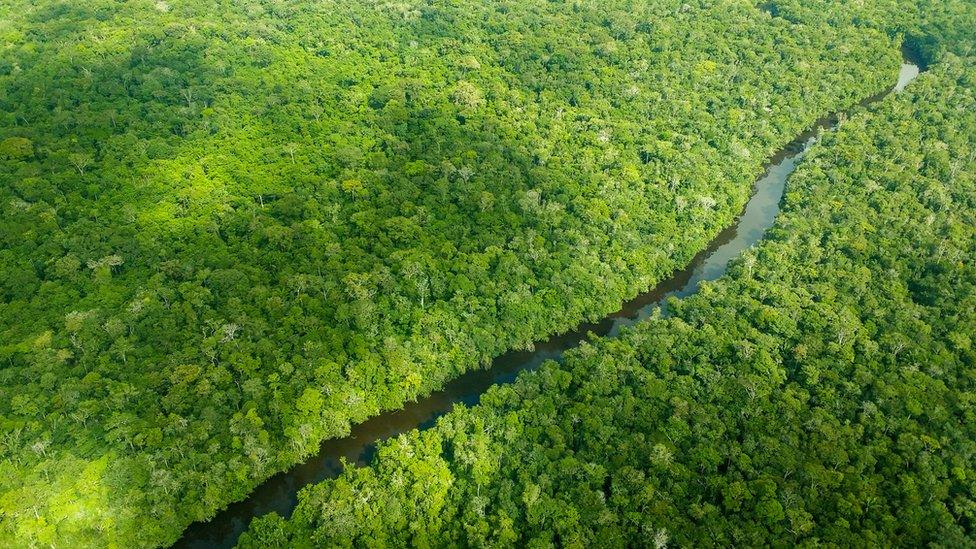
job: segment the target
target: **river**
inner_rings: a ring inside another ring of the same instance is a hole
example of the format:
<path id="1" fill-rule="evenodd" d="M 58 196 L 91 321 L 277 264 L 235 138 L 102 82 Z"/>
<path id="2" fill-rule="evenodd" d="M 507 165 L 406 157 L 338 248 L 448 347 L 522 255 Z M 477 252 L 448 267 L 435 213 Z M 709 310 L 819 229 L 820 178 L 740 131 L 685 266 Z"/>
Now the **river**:
<path id="1" fill-rule="evenodd" d="M 682 297 L 695 293 L 701 282 L 714 280 L 724 274 L 731 260 L 763 238 L 777 216 L 786 181 L 807 148 L 815 141 L 818 134 L 837 125 L 838 116 L 829 116 L 820 120 L 810 129 L 797 137 L 768 161 L 765 174 L 755 183 L 753 193 L 743 212 L 732 225 L 721 232 L 685 269 L 675 273 L 652 289 L 625 303 L 619 311 L 594 324 L 583 324 L 573 331 L 536 343 L 533 351 L 510 352 L 496 358 L 488 369 L 471 371 L 449 382 L 443 389 L 415 402 L 407 403 L 402 409 L 381 414 L 353 427 L 348 437 L 323 441 L 317 455 L 287 471 L 275 475 L 260 485 L 244 500 L 232 504 L 209 521 L 191 524 L 174 548 L 232 548 L 252 518 L 273 512 L 288 518 L 297 505 L 299 489 L 335 477 L 341 472 L 341 459 L 360 465 L 368 464 L 375 452 L 375 443 L 412 429 L 428 427 L 457 403 L 476 404 L 481 394 L 494 384 L 511 383 L 520 371 L 535 369 L 548 360 L 560 360 L 564 352 L 579 345 L 591 332 L 599 336 L 616 337 L 622 329 L 650 316 L 660 306 L 666 311 L 664 300 L 671 296 Z M 920 68 L 911 52 L 904 49 L 904 59 L 895 88 L 860 102 L 863 107 L 893 92 L 899 92 L 920 73 Z"/>

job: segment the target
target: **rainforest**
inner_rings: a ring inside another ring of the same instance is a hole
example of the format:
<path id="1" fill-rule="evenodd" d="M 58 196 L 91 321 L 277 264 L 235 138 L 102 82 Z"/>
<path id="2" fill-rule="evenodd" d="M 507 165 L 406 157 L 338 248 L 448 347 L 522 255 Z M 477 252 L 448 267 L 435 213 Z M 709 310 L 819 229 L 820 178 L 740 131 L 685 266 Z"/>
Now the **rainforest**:
<path id="1" fill-rule="evenodd" d="M 0 0 L 0 547 L 401 547 L 970 546 L 976 544 L 976 5 L 972 0 L 772 0 L 403 0 L 246 0 Z"/>

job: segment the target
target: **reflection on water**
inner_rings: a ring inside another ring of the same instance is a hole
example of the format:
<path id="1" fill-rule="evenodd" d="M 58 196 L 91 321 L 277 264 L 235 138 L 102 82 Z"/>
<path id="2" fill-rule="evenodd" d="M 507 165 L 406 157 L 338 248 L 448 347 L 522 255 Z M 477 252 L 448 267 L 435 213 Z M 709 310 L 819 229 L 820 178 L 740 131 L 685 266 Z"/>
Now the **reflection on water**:
<path id="1" fill-rule="evenodd" d="M 900 92 L 904 90 L 908 83 L 909 83 L 919 75 L 921 69 L 919 65 L 912 63 L 902 63 L 898 80 L 893 91 Z"/>

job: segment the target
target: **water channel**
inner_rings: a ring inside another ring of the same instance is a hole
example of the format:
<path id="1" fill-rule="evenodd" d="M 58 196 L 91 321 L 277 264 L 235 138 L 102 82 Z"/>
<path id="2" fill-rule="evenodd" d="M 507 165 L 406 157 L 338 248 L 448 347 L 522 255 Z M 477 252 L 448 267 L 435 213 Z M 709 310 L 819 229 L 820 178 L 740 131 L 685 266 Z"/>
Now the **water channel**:
<path id="1" fill-rule="evenodd" d="M 209 521 L 191 524 L 174 548 L 231 548 L 253 518 L 272 512 L 288 517 L 297 505 L 298 493 L 302 487 L 336 477 L 341 471 L 341 459 L 361 465 L 368 464 L 374 453 L 376 443 L 411 429 L 428 427 L 457 403 L 476 404 L 482 393 L 495 384 L 513 382 L 519 372 L 536 368 L 548 360 L 559 360 L 564 352 L 587 340 L 590 332 L 600 336 L 616 337 L 622 329 L 650 316 L 670 296 L 682 297 L 695 293 L 701 282 L 714 280 L 724 274 L 731 260 L 759 241 L 775 221 L 787 179 L 807 148 L 815 141 L 818 134 L 837 125 L 838 116 L 829 116 L 820 120 L 811 128 L 797 137 L 768 161 L 765 174 L 755 183 L 753 193 L 743 212 L 732 225 L 724 230 L 684 269 L 675 273 L 652 289 L 625 303 L 620 310 L 593 324 L 583 324 L 573 331 L 536 343 L 533 351 L 510 352 L 496 358 L 488 369 L 471 371 L 449 382 L 443 389 L 398 410 L 383 413 L 353 427 L 348 437 L 323 441 L 317 455 L 287 471 L 274 475 L 255 489 L 245 500 L 231 504 Z M 911 52 L 906 50 L 897 83 L 892 90 L 861 101 L 864 107 L 893 92 L 899 92 L 920 73 L 920 68 Z"/>

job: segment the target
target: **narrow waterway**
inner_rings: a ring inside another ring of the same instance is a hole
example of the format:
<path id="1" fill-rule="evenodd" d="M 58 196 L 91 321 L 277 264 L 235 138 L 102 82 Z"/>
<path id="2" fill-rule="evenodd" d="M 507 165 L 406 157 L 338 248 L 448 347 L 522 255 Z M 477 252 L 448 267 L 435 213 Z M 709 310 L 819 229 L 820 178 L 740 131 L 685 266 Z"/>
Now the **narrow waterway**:
<path id="1" fill-rule="evenodd" d="M 813 143 L 820 131 L 836 126 L 838 117 L 830 116 L 819 121 L 770 159 L 765 175 L 756 182 L 753 194 L 739 218 L 728 228 L 721 232 L 685 269 L 675 273 L 651 290 L 626 303 L 620 310 L 596 324 L 583 324 L 574 331 L 537 343 L 534 351 L 510 352 L 495 359 L 489 369 L 472 371 L 457 378 L 438 391 L 399 410 L 384 413 L 353 427 L 350 436 L 322 442 L 319 453 L 304 463 L 272 477 L 256 488 L 246 500 L 232 504 L 209 521 L 192 524 L 174 547 L 187 548 L 231 548 L 253 518 L 274 511 L 287 518 L 297 505 L 298 492 L 302 487 L 336 477 L 341 471 L 340 459 L 362 465 L 372 460 L 376 442 L 415 428 L 428 426 L 458 403 L 475 404 L 490 385 L 513 382 L 519 372 L 536 368 L 547 360 L 559 360 L 564 352 L 579 345 L 591 332 L 599 336 L 616 337 L 622 329 L 650 316 L 657 307 L 666 307 L 663 301 L 672 296 L 681 297 L 696 293 L 701 282 L 715 280 L 725 272 L 731 260 L 759 241 L 774 222 L 787 179 L 805 150 Z M 894 91 L 900 91 L 919 74 L 920 67 L 910 60 L 914 57 L 907 50 Z M 891 92 L 886 92 L 862 101 L 862 105 L 871 104 Z"/>

